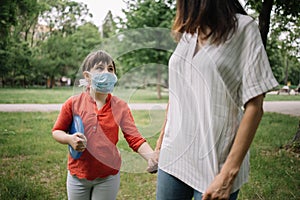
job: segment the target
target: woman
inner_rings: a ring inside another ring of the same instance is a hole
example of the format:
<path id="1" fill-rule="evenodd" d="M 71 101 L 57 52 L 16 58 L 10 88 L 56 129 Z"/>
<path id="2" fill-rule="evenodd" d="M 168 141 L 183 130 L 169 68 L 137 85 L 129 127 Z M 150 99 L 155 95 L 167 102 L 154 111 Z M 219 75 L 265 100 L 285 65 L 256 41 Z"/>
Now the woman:
<path id="1" fill-rule="evenodd" d="M 157 143 L 156 149 L 160 151 L 158 167 L 157 194 L 157 200 L 174 199 L 222 199 L 237 199 L 239 188 L 247 181 L 249 170 L 249 156 L 248 151 L 263 114 L 262 104 L 265 93 L 276 86 L 277 82 L 273 76 L 257 25 L 253 19 L 247 15 L 238 0 L 177 0 L 177 10 L 173 28 L 179 43 L 169 61 L 169 106 L 165 126 Z"/>
<path id="2" fill-rule="evenodd" d="M 128 106 L 124 101 L 111 94 L 117 81 L 115 64 L 112 58 L 105 51 L 97 51 L 89 54 L 83 62 L 82 69 L 85 80 L 80 82 L 87 86 L 87 90 L 80 94 L 69 98 L 63 105 L 60 113 L 52 130 L 54 139 L 60 143 L 64 144 L 68 144 L 75 150 L 82 153 L 80 157 L 76 157 L 68 156 L 68 168 L 67 185 L 68 199 L 73 200 L 114 200 L 116 198 L 120 183 L 120 174 L 121 158 L 117 147 L 119 127 L 120 127 L 130 147 L 144 158 L 148 160 L 153 151 L 146 141 L 137 130 L 132 115 Z M 73 117 L 78 116 L 82 119 L 84 128 L 84 134 L 78 132 L 73 134 L 68 134 Z"/>

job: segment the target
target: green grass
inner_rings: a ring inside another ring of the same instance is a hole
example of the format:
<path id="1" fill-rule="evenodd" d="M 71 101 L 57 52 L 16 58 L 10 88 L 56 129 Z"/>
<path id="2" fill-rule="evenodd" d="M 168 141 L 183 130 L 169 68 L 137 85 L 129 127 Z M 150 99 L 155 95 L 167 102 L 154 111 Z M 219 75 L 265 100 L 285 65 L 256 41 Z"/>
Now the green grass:
<path id="1" fill-rule="evenodd" d="M 259 127 L 258 131 L 251 148 L 251 165 L 250 182 L 243 187 L 240 195 L 241 199 L 295 199 L 295 200 L 300 198 L 300 192 L 299 188 L 300 184 L 300 161 L 299 156 L 285 151 L 281 147 L 285 145 L 292 140 L 297 130 L 297 126 L 300 118 L 290 116 L 272 113 L 266 113 L 263 118 Z"/>
<path id="2" fill-rule="evenodd" d="M 64 88 L 44 89 L 16 89 L 0 88 L 0 103 L 4 104 L 23 103 L 37 103 L 42 104 L 63 103 L 66 99 L 74 94 L 78 94 L 82 90 L 77 88 L 69 87 L 62 87 Z M 114 94 L 129 103 L 166 103 L 168 100 L 168 92 L 164 89 L 162 93 L 162 99 L 157 99 L 157 93 L 155 88 L 139 89 L 123 89 L 116 88 Z M 268 101 L 300 101 L 300 95 L 275 95 L 267 94 L 265 100 Z"/>
<path id="3" fill-rule="evenodd" d="M 65 102 L 67 98 L 82 91 L 82 88 L 64 87 L 63 88 L 45 89 L 27 89 L 13 88 L 15 89 L 1 88 L 0 91 L 0 103 L 4 104 L 25 103 L 31 103 L 48 104 L 61 103 Z M 156 103 L 166 103 L 168 100 L 168 95 L 166 91 L 162 91 L 162 99 L 158 99 L 156 91 L 154 88 L 140 89 L 131 89 L 133 90 L 125 89 L 120 89 L 116 88 L 114 95 L 115 95 L 130 103 L 142 103 L 146 102 L 151 103 L 151 102 Z"/>
<path id="4" fill-rule="evenodd" d="M 300 101 L 300 94 L 296 95 L 290 95 L 284 94 L 280 95 L 272 94 L 267 94 L 265 98 L 265 101 Z"/>
<path id="5" fill-rule="evenodd" d="M 0 89 L 0 103 L 4 104 L 4 103 L 8 104 L 21 103 L 36 103 L 45 104 L 58 103 L 62 103 L 69 97 L 73 94 L 73 90 L 70 86 L 65 88 L 45 89 L 12 89 L 4 88 Z"/>
<path id="6" fill-rule="evenodd" d="M 0 161 L 1 165 L 0 176 L 0 199 L 10 199 L 23 200 L 27 199 L 56 200 L 66 199 L 66 186 L 67 146 L 59 144 L 52 139 L 51 133 L 51 129 L 55 121 L 58 112 L 45 113 L 0 113 Z M 295 200 L 300 198 L 300 163 L 299 156 L 287 152 L 279 148 L 291 140 L 296 132 L 299 118 L 290 116 L 271 113 L 266 113 L 263 118 L 252 146 L 251 149 L 251 170 L 249 182 L 242 187 L 240 194 L 239 199 L 244 200 L 255 200 L 259 199 L 270 200 L 280 200 L 284 199 Z M 130 158 L 131 153 L 124 139 L 120 137 L 119 147 L 125 156 L 121 176 L 121 184 L 118 196 L 118 200 L 155 199 L 156 175 L 148 174 L 143 171 L 143 165 L 137 166 Z M 152 111 L 151 113 L 143 111 L 134 111 L 133 114 L 138 127 L 145 136 L 153 148 L 164 117 L 164 111 Z M 144 160 L 141 163 L 145 164 Z"/>

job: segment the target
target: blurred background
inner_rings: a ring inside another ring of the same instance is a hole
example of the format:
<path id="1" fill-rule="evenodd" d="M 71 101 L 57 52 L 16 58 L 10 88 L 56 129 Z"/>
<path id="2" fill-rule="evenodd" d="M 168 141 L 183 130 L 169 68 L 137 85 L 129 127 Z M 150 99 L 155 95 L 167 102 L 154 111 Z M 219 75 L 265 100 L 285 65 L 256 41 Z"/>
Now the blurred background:
<path id="1" fill-rule="evenodd" d="M 143 87 L 159 85 L 157 98 L 160 98 L 159 91 L 160 87 L 167 88 L 167 67 L 168 59 L 172 52 L 173 45 L 169 45 L 170 49 L 140 48 L 128 51 L 128 43 L 116 45 L 116 41 L 121 42 L 122 38 L 117 36 L 134 29 L 155 27 L 164 28 L 170 31 L 175 12 L 175 0 L 116 0 L 112 1 L 80 0 L 73 1 L 69 0 L 1 0 L 0 7 L 0 87 L 7 88 L 35 88 L 49 88 L 67 86 L 71 86 L 75 83 L 76 75 L 81 63 L 86 55 L 93 50 L 103 47 L 107 47 L 111 38 L 115 38 L 111 44 L 114 48 L 118 48 L 118 52 L 125 52 L 117 55 L 116 60 L 119 78 L 129 71 L 150 63 L 155 63 L 159 66 L 145 67 L 139 71 L 139 75 L 148 74 Z M 299 51 L 300 33 L 300 5 L 298 1 L 272 0 L 259 1 L 255 0 L 245 0 L 241 2 L 249 14 L 257 20 L 260 30 L 270 61 L 273 72 L 281 87 L 287 85 L 292 89 L 296 89 L 300 82 L 300 55 Z M 136 37 L 134 42 L 140 41 Z"/>

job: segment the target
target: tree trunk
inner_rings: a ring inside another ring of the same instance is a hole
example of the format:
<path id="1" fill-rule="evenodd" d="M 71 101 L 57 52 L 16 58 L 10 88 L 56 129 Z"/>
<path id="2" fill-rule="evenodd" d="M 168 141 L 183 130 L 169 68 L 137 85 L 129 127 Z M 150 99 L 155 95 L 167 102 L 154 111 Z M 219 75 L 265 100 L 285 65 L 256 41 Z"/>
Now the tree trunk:
<path id="1" fill-rule="evenodd" d="M 259 27 L 262 39 L 262 41 L 264 45 L 264 47 L 266 47 L 267 41 L 268 31 L 269 33 L 270 19 L 271 12 L 274 2 L 274 0 L 264 0 L 263 2 L 262 9 L 259 16 Z"/>
<path id="2" fill-rule="evenodd" d="M 300 144 L 300 121 L 299 119 L 298 132 L 297 130 L 296 134 L 293 139 L 292 142 L 299 142 Z"/>
<path id="3" fill-rule="evenodd" d="M 161 66 L 159 65 L 157 65 L 157 82 L 156 87 L 157 85 L 157 91 L 158 99 L 161 99 L 162 98 L 161 91 Z"/>
<path id="4" fill-rule="evenodd" d="M 299 122 L 298 129 L 292 141 L 288 144 L 283 147 L 288 151 L 295 153 L 300 154 L 300 119 Z"/>
<path id="5" fill-rule="evenodd" d="M 55 81 L 54 77 L 50 76 L 52 77 L 48 77 L 47 79 L 47 83 L 46 88 L 51 88 L 49 89 L 53 88 L 53 87 L 55 83 Z"/>
<path id="6" fill-rule="evenodd" d="M 286 86 L 288 83 L 288 78 L 289 72 L 288 74 L 289 69 L 288 62 L 287 53 L 285 53 L 285 78 L 284 82 Z"/>

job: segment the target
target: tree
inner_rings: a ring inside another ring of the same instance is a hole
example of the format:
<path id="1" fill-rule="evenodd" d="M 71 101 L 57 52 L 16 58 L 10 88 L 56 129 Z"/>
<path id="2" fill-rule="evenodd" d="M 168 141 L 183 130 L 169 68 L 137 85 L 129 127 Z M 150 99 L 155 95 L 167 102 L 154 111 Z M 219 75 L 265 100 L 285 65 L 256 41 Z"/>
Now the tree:
<path id="1" fill-rule="evenodd" d="M 0 9 L 1 10 L 0 15 L 0 63 L 2 78 L 2 85 L 3 87 L 8 79 L 7 77 L 15 74 L 16 69 L 18 69 L 18 66 L 24 66 L 25 63 L 29 63 L 30 58 L 26 58 L 23 56 L 30 56 L 29 49 L 25 46 L 29 44 L 21 38 L 27 38 L 29 23 L 25 23 L 30 21 L 31 22 L 35 20 L 36 13 L 38 9 L 37 2 L 36 0 L 28 0 L 18 1 L 14 0 L 10 1 L 6 0 L 1 0 Z M 18 59 L 21 63 L 17 63 Z M 16 77 L 11 77 L 12 80 Z M 12 64 L 15 62 L 16 66 Z M 26 62 L 23 62 L 25 58 Z"/>
<path id="2" fill-rule="evenodd" d="M 102 38 L 108 38 L 114 35 L 115 33 L 116 35 L 116 30 L 117 28 L 116 23 L 113 18 L 113 16 L 111 12 L 112 11 L 109 11 L 106 16 L 102 25 L 102 31 L 101 29 L 102 36 L 101 34 Z"/>
<path id="3" fill-rule="evenodd" d="M 124 54 L 117 59 L 122 63 L 122 72 L 125 73 L 138 67 L 142 69 L 139 74 L 140 77 L 148 77 L 146 78 L 141 78 L 143 82 L 143 88 L 150 84 L 152 85 L 156 85 L 158 98 L 161 99 L 161 86 L 165 85 L 167 77 L 167 68 L 162 66 L 167 66 L 168 60 L 171 54 L 171 51 L 174 46 L 174 41 L 170 41 L 171 37 L 170 37 L 172 21 L 175 15 L 175 10 L 174 1 L 170 0 L 160 0 L 156 1 L 148 0 L 128 0 L 127 2 L 128 8 L 123 10 L 126 19 L 121 21 L 121 26 L 120 33 L 122 37 Z M 151 83 L 148 82 L 152 77 L 155 81 Z M 131 47 L 133 51 L 128 51 Z"/>
<path id="4" fill-rule="evenodd" d="M 274 9 L 274 15 L 276 16 L 280 16 L 282 20 L 282 26 L 284 26 L 288 23 L 292 21 L 293 22 L 295 22 L 299 20 L 300 9 L 300 5 L 297 0 L 263 0 L 265 1 L 259 0 L 247 0 L 246 2 L 246 6 L 248 6 L 252 9 L 253 9 L 259 13 L 259 26 L 263 43 L 265 47 L 267 43 L 268 34 L 270 29 L 271 17 L 271 13 Z"/>
<path id="5" fill-rule="evenodd" d="M 76 75 L 81 63 L 86 55 L 96 47 L 100 42 L 100 34 L 97 27 L 91 23 L 87 23 L 83 25 L 78 27 L 73 34 L 65 36 L 63 33 L 51 35 L 41 46 L 40 51 L 36 53 L 35 58 L 36 58 L 35 63 L 36 67 L 39 68 L 42 73 L 47 80 L 47 88 L 53 88 L 55 81 L 55 77 L 60 76 L 58 77 L 66 76 L 71 77 L 74 82 Z"/>
<path id="6" fill-rule="evenodd" d="M 54 1 L 56 2 L 50 1 L 52 3 L 48 5 L 48 9 L 40 16 L 41 20 L 42 21 L 50 28 L 50 32 L 53 33 L 61 32 L 64 36 L 70 34 L 71 34 L 75 31 L 77 26 L 81 24 L 85 24 L 87 16 L 91 17 L 92 15 L 90 14 L 86 4 L 80 3 L 70 0 L 60 0 L 58 1 Z"/>
<path id="7" fill-rule="evenodd" d="M 85 4 L 76 2 L 71 0 L 60 0 L 56 1 L 48 0 L 24 0 L 20 1 L 12 0 L 13 1 L 2 0 L 0 6 L 1 11 L 0 16 L 0 35 L 1 39 L 0 44 L 0 69 L 2 77 L 2 86 L 9 84 L 13 86 L 20 85 L 26 86 L 33 84 L 35 75 L 39 76 L 49 76 L 51 80 L 54 80 L 54 76 L 58 74 L 67 74 L 68 69 L 72 70 L 79 58 L 78 55 L 84 53 L 84 50 L 76 55 L 74 52 L 78 50 L 71 40 L 68 36 L 76 32 L 79 25 L 86 23 L 86 17 L 90 15 Z M 37 37 L 37 27 L 45 27 L 48 37 Z M 52 87 L 53 81 L 50 81 L 50 87 Z M 63 65 L 57 66 L 58 62 Z M 50 48 L 53 52 L 49 53 Z M 51 38 L 48 42 L 47 38 Z M 42 21 L 43 25 L 39 24 Z M 40 52 L 47 53 L 43 54 Z"/>
<path id="8" fill-rule="evenodd" d="M 299 84 L 299 80 L 300 66 L 299 58 L 295 55 L 297 55 L 297 47 L 294 47 L 290 44 L 288 35 L 284 36 L 287 38 L 283 39 L 279 37 L 282 37 L 273 31 L 268 39 L 267 51 L 272 69 L 274 75 L 278 81 L 278 82 L 286 85 L 288 81 L 295 85 Z"/>

